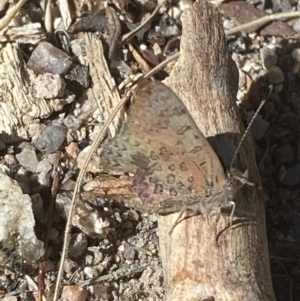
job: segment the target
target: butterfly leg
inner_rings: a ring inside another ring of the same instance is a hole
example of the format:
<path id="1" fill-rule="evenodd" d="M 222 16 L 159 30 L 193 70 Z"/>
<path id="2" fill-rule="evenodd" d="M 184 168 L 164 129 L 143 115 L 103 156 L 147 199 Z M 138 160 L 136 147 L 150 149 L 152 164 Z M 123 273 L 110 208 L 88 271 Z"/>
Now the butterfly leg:
<path id="1" fill-rule="evenodd" d="M 182 215 L 186 212 L 186 210 L 182 210 L 179 215 L 177 219 L 171 228 L 169 232 L 169 235 L 171 235 L 173 231 L 176 226 L 177 225 L 183 220 L 187 217 L 185 217 L 182 219 L 181 220 Z"/>
<path id="2" fill-rule="evenodd" d="M 230 201 L 229 204 L 232 205 L 232 209 L 230 215 L 230 230 L 232 227 L 233 217 L 235 212 L 236 206 L 235 202 L 234 201 Z"/>

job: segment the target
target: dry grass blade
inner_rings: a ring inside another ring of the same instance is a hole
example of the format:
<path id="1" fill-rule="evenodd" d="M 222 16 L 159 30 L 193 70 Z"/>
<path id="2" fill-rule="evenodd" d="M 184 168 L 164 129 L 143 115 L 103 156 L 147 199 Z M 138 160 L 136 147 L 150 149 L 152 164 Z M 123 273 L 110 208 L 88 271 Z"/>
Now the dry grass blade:
<path id="1" fill-rule="evenodd" d="M 291 12 L 281 13 L 270 15 L 264 17 L 245 24 L 238 26 L 235 27 L 226 31 L 225 32 L 226 35 L 230 35 L 250 28 L 256 26 L 261 26 L 272 21 L 284 19 L 299 17 L 300 16 L 300 12 L 298 11 L 296 12 Z"/>
<path id="2" fill-rule="evenodd" d="M 0 20 L 0 31 L 4 29 L 10 22 L 19 12 L 23 6 L 27 1 L 28 0 L 20 0 L 16 5 L 10 8 L 6 14 L 6 16 Z"/>
<path id="3" fill-rule="evenodd" d="M 150 22 L 154 17 L 162 6 L 165 4 L 166 0 L 165 0 L 160 4 L 159 4 L 147 20 L 146 20 L 136 28 L 127 34 L 125 34 L 122 38 L 122 44 L 124 44 L 128 42 L 133 36 Z"/>

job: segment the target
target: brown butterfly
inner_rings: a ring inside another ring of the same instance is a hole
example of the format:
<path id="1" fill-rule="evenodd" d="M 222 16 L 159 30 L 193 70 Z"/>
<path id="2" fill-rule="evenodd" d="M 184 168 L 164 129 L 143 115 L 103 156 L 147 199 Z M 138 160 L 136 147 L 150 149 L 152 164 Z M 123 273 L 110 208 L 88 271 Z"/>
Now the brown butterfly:
<path id="1" fill-rule="evenodd" d="M 101 159 L 104 172 L 116 174 L 130 173 L 134 176 L 123 176 L 117 179 L 108 175 L 100 177 L 99 190 L 93 191 L 93 195 L 110 197 L 124 200 L 129 206 L 134 207 L 142 211 L 153 212 L 160 214 L 166 214 L 188 210 L 198 213 L 206 213 L 220 210 L 223 206 L 233 205 L 232 215 L 235 207 L 233 198 L 236 193 L 245 183 L 252 185 L 247 179 L 247 173 L 241 173 L 235 170 L 226 176 L 222 165 L 217 155 L 208 141 L 200 131 L 182 102 L 171 89 L 159 82 L 152 82 L 143 87 L 136 96 L 132 104 L 123 130 L 111 140 L 106 140 L 102 147 Z"/>

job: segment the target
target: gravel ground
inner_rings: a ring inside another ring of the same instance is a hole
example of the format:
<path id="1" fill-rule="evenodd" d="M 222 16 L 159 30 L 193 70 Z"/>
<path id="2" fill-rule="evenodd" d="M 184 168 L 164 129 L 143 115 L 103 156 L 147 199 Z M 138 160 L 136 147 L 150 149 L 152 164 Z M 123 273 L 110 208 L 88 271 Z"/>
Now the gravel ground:
<path id="1" fill-rule="evenodd" d="M 228 35 L 228 47 L 240 71 L 240 87 L 238 95 L 243 115 L 249 118 L 259 101 L 255 95 L 272 83 L 275 91 L 254 123 L 252 133 L 255 139 L 256 154 L 265 192 L 268 239 L 274 288 L 277 300 L 298 300 L 300 296 L 300 270 L 299 265 L 300 243 L 300 106 L 299 89 L 300 43 L 295 39 L 256 34 Z M 62 243 L 68 204 L 77 174 L 75 161 L 79 160 L 103 123 L 103 117 L 95 105 L 87 89 L 89 79 L 76 56 L 76 66 L 81 70 L 67 76 L 76 78 L 76 85 L 68 79 L 62 80 L 62 76 L 34 76 L 39 98 L 60 99 L 59 105 L 54 101 L 49 113 L 31 118 L 26 125 L 27 140 L 19 130 L 17 137 L 9 141 L 6 131 L 0 142 L 1 167 L 14 182 L 2 175 L 3 179 L 13 187 L 11 191 L 6 191 L 4 197 L 11 196 L 15 199 L 23 199 L 26 194 L 30 195 L 33 206 L 36 234 L 39 241 L 45 239 L 49 204 L 51 200 L 50 188 L 52 184 L 51 175 L 56 158 L 55 151 L 61 150 L 61 167 L 58 171 L 59 178 L 64 178 L 63 186 L 57 197 L 57 207 L 51 215 L 53 221 L 49 233 L 49 244 L 47 255 L 45 297 L 51 300 Z M 68 258 L 66 262 L 63 283 L 74 284 L 83 283 L 88 284 L 89 279 L 99 279 L 89 288 L 89 300 L 163 300 L 164 295 L 162 270 L 159 255 L 157 228 L 157 218 L 155 214 L 142 214 L 115 201 L 95 200 L 81 205 L 75 214 L 76 226 L 72 231 Z M 7 241 L 0 235 L 0 295 L 3 300 L 34 300 L 34 288 L 32 280 L 37 281 L 37 273 L 32 271 L 36 257 L 24 264 L 21 253 L 26 254 L 25 233 L 32 230 L 25 229 L 16 231 L 9 226 L 10 234 Z M 83 31 L 94 31 L 106 39 L 105 50 L 112 58 L 120 49 L 112 37 L 112 28 L 118 27 L 112 20 L 115 15 L 122 15 L 119 31 L 113 33 L 117 36 L 135 27 L 144 15 L 137 16 L 135 7 L 121 5 L 120 11 L 112 10 L 104 19 L 100 4 L 86 1 L 71 7 L 70 11 L 75 24 L 71 28 L 76 34 L 70 35 L 71 39 L 79 39 Z M 140 46 L 141 52 L 151 68 L 168 55 L 179 49 L 181 26 L 178 14 L 188 1 L 182 1 L 176 4 L 168 4 L 166 13 L 158 14 L 152 23 L 136 37 L 135 43 Z M 122 60 L 114 61 L 114 66 L 110 66 L 118 84 L 124 79 L 128 70 L 132 70 L 132 79 L 141 72 L 131 55 L 122 52 Z M 40 70 L 39 62 L 50 55 L 43 52 L 32 58 L 33 45 L 12 34 L 13 39 L 20 39 L 22 53 L 31 69 Z M 21 12 L 23 17 L 13 26 L 21 26 L 24 18 L 31 18 L 28 24 L 40 22 L 44 13 L 39 9 L 39 1 L 28 1 Z M 298 4 L 285 1 L 266 3 L 265 11 L 274 12 L 298 10 Z M 25 210 L 21 202 L 8 211 L 20 210 L 25 212 L 26 224 L 32 223 L 33 215 Z M 84 182 L 89 182 L 96 171 L 92 166 L 100 165 L 95 155 Z M 149 1 L 137 4 L 144 7 L 143 14 L 148 15 L 157 5 Z M 224 16 L 224 26 L 227 30 L 234 23 Z M 159 80 L 167 76 L 168 68 L 158 74 Z M 68 69 L 67 58 L 62 55 L 62 67 Z M 45 45 L 45 49 L 57 57 L 61 55 Z M 11 220 L 5 212 L 9 223 L 17 224 L 21 217 Z M 298 31 L 297 18 L 290 24 Z M 58 7 L 53 7 L 54 16 L 58 16 Z M 28 36 L 28 40 L 41 39 L 35 36 Z M 254 87 L 250 95 L 250 83 Z M 37 249 L 40 243 L 34 240 Z M 18 191 L 15 196 L 12 191 Z"/>

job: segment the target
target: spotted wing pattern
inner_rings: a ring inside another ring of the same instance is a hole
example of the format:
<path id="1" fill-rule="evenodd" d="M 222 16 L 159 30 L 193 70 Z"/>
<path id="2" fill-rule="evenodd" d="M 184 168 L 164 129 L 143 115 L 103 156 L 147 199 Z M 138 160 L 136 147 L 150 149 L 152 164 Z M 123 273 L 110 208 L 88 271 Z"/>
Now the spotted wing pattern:
<path id="1" fill-rule="evenodd" d="M 126 201 L 130 206 L 154 212 L 163 213 L 178 211 L 192 203 L 207 195 L 208 187 L 213 194 L 221 192 L 226 181 L 224 170 L 216 153 L 198 128 L 182 102 L 171 89 L 159 82 L 152 82 L 143 87 L 134 99 L 125 125 L 122 131 L 111 140 L 105 141 L 102 150 L 101 158 L 104 171 L 118 173 L 128 172 L 134 174 L 132 182 L 127 186 L 131 193 L 137 197 Z M 141 199 L 138 205 L 136 199 Z"/>

